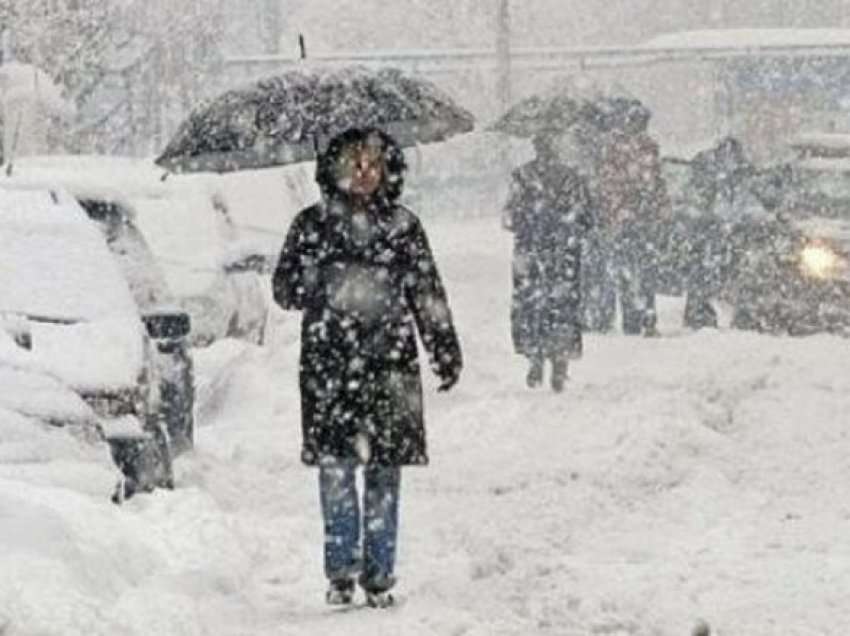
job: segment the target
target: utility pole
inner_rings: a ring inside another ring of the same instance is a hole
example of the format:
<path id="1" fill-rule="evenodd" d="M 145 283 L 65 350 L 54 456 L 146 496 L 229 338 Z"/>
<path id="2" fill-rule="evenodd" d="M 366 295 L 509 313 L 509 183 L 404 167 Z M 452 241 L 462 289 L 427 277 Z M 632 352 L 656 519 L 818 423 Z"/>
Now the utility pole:
<path id="1" fill-rule="evenodd" d="M 725 0 L 713 0 L 709 5 L 709 21 L 714 28 L 727 28 L 726 19 L 727 18 L 726 11 Z"/>
<path id="2" fill-rule="evenodd" d="M 497 32 L 496 43 L 497 65 L 497 96 L 499 104 L 500 115 L 506 112 L 511 104 L 511 62 L 510 21 L 509 0 L 496 0 L 498 4 L 497 9 Z"/>
<path id="3" fill-rule="evenodd" d="M 271 54 L 276 54 L 280 52 L 280 40 L 282 32 L 283 20 L 283 9 L 281 0 L 265 0 L 262 6 L 261 27 L 263 35 L 263 43 L 264 53 Z"/>
<path id="4" fill-rule="evenodd" d="M 0 66 L 11 61 L 11 35 L 9 29 L 4 26 L 0 32 Z M 10 125 L 4 123 L 0 128 L 0 162 L 3 162 L 8 155 L 6 127 Z M 0 95 L 0 118 L 2 118 L 2 122 L 9 122 L 8 110 L 6 106 L 6 95 L 3 91 Z"/>
<path id="5" fill-rule="evenodd" d="M 511 106 L 512 100 L 511 71 L 511 33 L 509 0 L 495 0 L 497 4 L 496 59 L 496 70 L 497 74 L 496 89 L 498 108 L 497 116 L 503 116 Z M 500 158 L 498 164 L 503 175 L 503 182 L 507 183 L 512 167 L 511 146 L 506 135 L 497 144 L 495 150 Z M 490 193 L 493 198 L 490 204 L 491 209 L 497 210 L 501 208 L 500 193 L 495 189 Z"/>
<path id="6" fill-rule="evenodd" d="M 780 28 L 792 28 L 796 26 L 796 14 L 795 5 L 798 0 L 778 0 L 778 20 Z"/>

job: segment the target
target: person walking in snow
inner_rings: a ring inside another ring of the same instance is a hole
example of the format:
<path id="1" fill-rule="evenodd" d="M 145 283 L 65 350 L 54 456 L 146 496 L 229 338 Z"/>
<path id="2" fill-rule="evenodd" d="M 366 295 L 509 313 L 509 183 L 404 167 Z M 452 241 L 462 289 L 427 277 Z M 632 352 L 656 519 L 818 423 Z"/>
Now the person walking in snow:
<path id="1" fill-rule="evenodd" d="M 396 142 L 381 130 L 352 128 L 335 137 L 317 160 L 317 181 L 323 194 L 320 202 L 301 211 L 291 223 L 273 278 L 273 296 L 279 307 L 302 311 L 300 381 L 303 440 L 301 458 L 305 464 L 319 467 L 320 500 L 325 529 L 324 570 L 330 584 L 325 598 L 329 604 L 351 604 L 357 579 L 371 607 L 386 607 L 394 602 L 389 590 L 394 586 L 401 466 L 427 464 L 421 381 L 416 339 L 417 329 L 429 357 L 431 367 L 441 381 L 438 390 L 447 391 L 457 383 L 462 369 L 462 354 L 445 291 L 423 227 L 415 214 L 398 203 L 406 168 L 404 156 Z M 355 478 L 357 466 L 364 466 L 364 495 L 361 509 Z"/>
<path id="2" fill-rule="evenodd" d="M 548 134 L 544 132 L 533 138 L 536 157 L 513 172 L 509 195 L 503 214 L 503 226 L 514 234 L 512 277 L 511 333 L 515 351 L 529 360 L 526 382 L 531 389 L 543 383 L 544 362 L 551 361 L 551 388 L 557 392 L 563 391 L 569 358 L 579 358 L 582 353 L 581 282 L 581 263 L 582 241 L 592 224 L 586 180 L 574 168 L 580 162 L 576 142 L 569 133 L 559 138 L 555 132 Z M 555 144 L 567 140 L 560 149 Z"/>
<path id="3" fill-rule="evenodd" d="M 745 155 L 743 146 L 737 138 L 729 136 L 721 139 L 714 147 L 700 152 L 692 160 L 693 169 L 691 186 L 696 191 L 700 213 L 693 221 L 686 242 L 688 263 L 686 285 L 686 300 L 683 321 L 685 326 L 694 329 L 718 326 L 718 315 L 713 303 L 722 293 L 733 274 L 741 247 L 736 225 L 744 217 L 757 215 L 766 208 L 752 190 L 755 167 Z"/>
<path id="4" fill-rule="evenodd" d="M 642 131 L 632 130 L 624 126 L 615 126 L 603 136 L 591 191 L 600 212 L 599 224 L 594 237 L 595 253 L 598 273 L 588 293 L 597 301 L 589 306 L 594 312 L 594 326 L 605 332 L 613 327 L 618 296 L 620 303 L 623 333 L 629 334 L 657 335 L 656 290 L 657 267 L 667 224 L 670 216 L 670 202 L 662 175 L 658 144 Z"/>

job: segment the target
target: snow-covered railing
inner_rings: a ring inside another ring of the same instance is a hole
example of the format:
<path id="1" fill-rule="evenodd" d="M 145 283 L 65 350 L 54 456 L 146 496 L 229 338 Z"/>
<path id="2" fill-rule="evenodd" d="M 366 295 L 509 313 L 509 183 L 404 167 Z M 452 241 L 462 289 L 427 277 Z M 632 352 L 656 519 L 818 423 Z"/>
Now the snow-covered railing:
<path id="1" fill-rule="evenodd" d="M 846 37 L 817 39 L 789 36 L 785 42 L 779 37 L 755 37 L 743 38 L 737 43 L 732 39 L 708 40 L 695 35 L 692 42 L 672 40 L 669 45 L 662 39 L 635 46 L 617 47 L 520 47 L 511 49 L 511 66 L 516 69 L 539 70 L 561 70 L 567 68 L 594 68 L 620 66 L 641 66 L 673 61 L 716 60 L 743 57 L 850 57 L 850 31 L 842 31 Z M 273 68 L 277 70 L 286 70 L 303 66 L 334 66 L 356 64 L 367 66 L 382 66 L 393 65 L 413 68 L 426 73 L 448 72 L 473 68 L 478 69 L 497 68 L 498 57 L 495 49 L 460 48 L 456 49 L 416 49 L 349 51 L 316 54 L 306 59 L 285 55 L 248 55 L 227 57 L 227 63 L 232 66 Z"/>

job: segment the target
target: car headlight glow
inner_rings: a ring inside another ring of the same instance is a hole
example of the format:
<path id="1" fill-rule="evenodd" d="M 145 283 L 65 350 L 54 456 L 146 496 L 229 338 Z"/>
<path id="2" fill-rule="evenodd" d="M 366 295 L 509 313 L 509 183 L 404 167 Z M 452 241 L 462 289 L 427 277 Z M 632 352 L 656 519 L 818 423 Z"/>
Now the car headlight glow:
<path id="1" fill-rule="evenodd" d="M 827 246 L 820 244 L 811 244 L 804 247 L 801 254 L 801 263 L 805 272 L 819 278 L 825 278 L 831 275 L 841 264 L 841 258 L 831 249 Z"/>

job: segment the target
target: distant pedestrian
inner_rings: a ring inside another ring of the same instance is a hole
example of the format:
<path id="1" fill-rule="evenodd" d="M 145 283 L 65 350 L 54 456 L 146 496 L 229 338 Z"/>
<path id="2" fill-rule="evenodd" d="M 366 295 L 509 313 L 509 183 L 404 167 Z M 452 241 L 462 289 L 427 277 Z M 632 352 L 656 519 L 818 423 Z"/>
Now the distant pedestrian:
<path id="1" fill-rule="evenodd" d="M 589 288 L 591 324 L 604 331 L 612 328 L 616 312 L 616 301 L 619 297 L 623 332 L 629 334 L 657 335 L 656 293 L 658 266 L 666 224 L 670 221 L 670 202 L 662 175 L 658 145 L 644 132 L 614 128 L 602 136 L 592 181 L 591 193 L 599 210 L 599 224 L 591 239 L 593 275 Z"/>
<path id="2" fill-rule="evenodd" d="M 724 137 L 713 147 L 697 154 L 692 161 L 693 169 L 691 186 L 696 193 L 700 214 L 693 220 L 688 242 L 688 272 L 686 284 L 686 299 L 683 322 L 688 328 L 718 327 L 718 315 L 713 303 L 722 293 L 734 272 L 740 237 L 735 229 L 738 222 L 754 210 L 763 210 L 764 206 L 752 190 L 752 179 L 755 174 L 755 167 L 746 157 L 741 142 L 733 137 Z"/>
<path id="3" fill-rule="evenodd" d="M 326 599 L 331 604 L 350 604 L 357 579 L 370 606 L 384 607 L 394 603 L 389 590 L 394 586 L 401 466 L 427 464 L 421 381 L 416 339 L 417 329 L 443 392 L 455 385 L 461 373 L 462 357 L 447 299 L 424 229 L 415 214 L 398 203 L 406 167 L 402 152 L 391 136 L 374 129 L 351 129 L 334 138 L 317 162 L 317 180 L 323 194 L 320 202 L 299 212 L 289 229 L 273 279 L 274 299 L 282 308 L 302 311 L 300 381 L 303 442 L 301 457 L 306 464 L 319 467 L 320 498 L 325 528 L 324 565 L 329 584 Z M 356 485 L 355 470 L 364 465 L 365 483 L 362 514 Z"/>
<path id="4" fill-rule="evenodd" d="M 512 338 L 516 352 L 526 357 L 530 363 L 526 379 L 529 387 L 538 387 L 543 381 L 545 361 L 551 361 L 551 388 L 557 392 L 563 391 L 570 358 L 579 358 L 582 353 L 581 276 L 582 241 L 592 223 L 586 180 L 576 170 L 577 156 L 575 139 L 568 132 L 564 135 L 541 133 L 533 139 L 536 157 L 514 171 L 503 218 L 503 226 L 514 234 L 511 319 Z"/>

